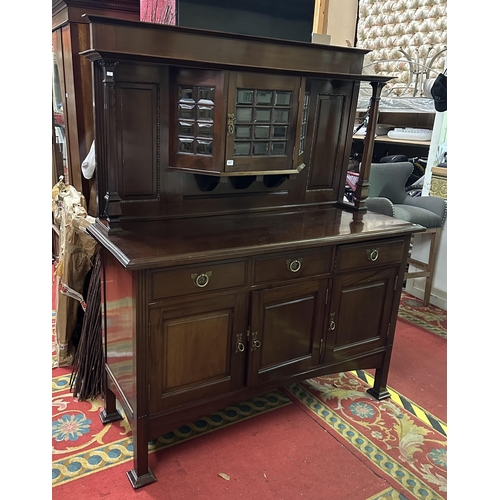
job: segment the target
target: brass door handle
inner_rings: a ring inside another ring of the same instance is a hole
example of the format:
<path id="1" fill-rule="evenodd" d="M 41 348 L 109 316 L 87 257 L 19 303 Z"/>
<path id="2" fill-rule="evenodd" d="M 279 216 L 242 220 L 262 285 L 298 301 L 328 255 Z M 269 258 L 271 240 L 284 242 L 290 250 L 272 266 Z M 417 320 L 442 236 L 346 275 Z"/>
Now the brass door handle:
<path id="1" fill-rule="evenodd" d="M 379 256 L 379 248 L 374 248 L 376 249 L 367 249 L 366 251 L 367 259 L 373 262 L 377 260 Z"/>
<path id="2" fill-rule="evenodd" d="M 297 272 L 301 269 L 303 260 L 303 258 L 298 258 L 300 259 L 287 259 L 286 261 L 287 269 L 292 272 Z"/>
<path id="3" fill-rule="evenodd" d="M 191 277 L 195 285 L 201 288 L 207 286 L 209 282 L 212 275 L 212 271 L 206 271 L 208 272 L 198 274 L 196 273 L 191 274 Z"/>
<path id="4" fill-rule="evenodd" d="M 232 136 L 234 133 L 234 117 L 235 117 L 234 113 L 230 113 L 228 114 L 227 127 L 227 132 L 228 136 Z"/>
<path id="5" fill-rule="evenodd" d="M 334 330 L 336 326 L 335 321 L 335 312 L 330 314 L 330 319 L 329 330 L 332 331 Z"/>
<path id="6" fill-rule="evenodd" d="M 257 338 L 258 332 L 256 331 L 254 332 L 252 332 L 252 345 L 251 349 L 252 351 L 260 347 L 261 347 L 261 343 Z"/>
<path id="7" fill-rule="evenodd" d="M 236 352 L 244 352 L 245 348 L 245 346 L 243 342 L 242 343 L 242 338 L 243 334 L 239 333 L 241 334 L 237 334 L 237 348 Z"/>

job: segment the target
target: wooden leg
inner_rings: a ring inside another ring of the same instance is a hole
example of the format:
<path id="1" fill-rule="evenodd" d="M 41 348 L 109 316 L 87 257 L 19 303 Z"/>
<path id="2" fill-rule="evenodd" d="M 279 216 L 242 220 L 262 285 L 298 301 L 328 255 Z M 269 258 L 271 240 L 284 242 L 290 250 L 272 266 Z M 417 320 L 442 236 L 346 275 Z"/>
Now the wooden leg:
<path id="1" fill-rule="evenodd" d="M 436 259 L 437 255 L 437 251 L 441 229 L 436 229 L 436 231 L 431 234 L 431 237 L 429 253 L 428 266 L 429 275 L 426 279 L 425 289 L 424 293 L 423 304 L 425 307 L 429 306 L 432 287 L 435 268 Z"/>
<path id="2" fill-rule="evenodd" d="M 379 400 L 390 398 L 390 394 L 386 388 L 391 354 L 392 350 L 392 346 L 387 349 L 384 359 L 383 366 L 375 371 L 375 375 L 374 384 L 373 388 L 368 389 L 367 393 Z"/>
<path id="3" fill-rule="evenodd" d="M 106 389 L 104 404 L 104 408 L 99 415 L 102 423 L 107 424 L 116 421 L 122 420 L 123 417 L 116 407 L 116 397 L 112 390 L 108 386 Z"/>
<path id="4" fill-rule="evenodd" d="M 147 422 L 145 418 L 138 418 L 134 423 L 133 427 L 134 469 L 126 472 L 127 476 L 133 488 L 137 489 L 157 481 L 156 477 L 148 465 L 148 442 L 146 434 L 146 424 Z"/>

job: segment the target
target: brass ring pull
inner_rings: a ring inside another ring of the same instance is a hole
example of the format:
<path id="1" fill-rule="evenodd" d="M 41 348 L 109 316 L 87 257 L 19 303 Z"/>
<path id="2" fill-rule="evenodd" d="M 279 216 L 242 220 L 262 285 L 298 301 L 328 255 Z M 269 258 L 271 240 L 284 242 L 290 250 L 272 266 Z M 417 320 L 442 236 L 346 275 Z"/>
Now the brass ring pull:
<path id="1" fill-rule="evenodd" d="M 286 260 L 287 269 L 292 272 L 296 273 L 297 272 L 301 269 L 303 258 L 302 258 L 292 260 L 290 259 Z"/>
<path id="2" fill-rule="evenodd" d="M 245 347 L 243 343 L 242 342 L 238 342 L 237 348 L 239 352 L 243 352 L 245 349 Z"/>
<path id="3" fill-rule="evenodd" d="M 335 313 L 332 313 L 330 316 L 330 321 L 329 330 L 332 331 L 335 329 L 336 325 L 334 320 L 335 316 Z"/>
<path id="4" fill-rule="evenodd" d="M 232 136 L 234 133 L 234 117 L 235 117 L 234 113 L 229 113 L 228 116 L 227 128 L 227 132 L 228 136 Z"/>
<path id="5" fill-rule="evenodd" d="M 195 285 L 201 288 L 207 286 L 209 282 L 212 275 L 212 271 L 208 271 L 205 273 L 201 273 L 199 274 L 195 273 L 191 274 L 191 277 Z"/>
<path id="6" fill-rule="evenodd" d="M 261 342 L 257 339 L 258 332 L 252 332 L 252 345 L 251 349 L 252 351 L 260 347 L 261 346 Z"/>
<path id="7" fill-rule="evenodd" d="M 239 333 L 241 334 L 237 334 L 237 352 L 242 352 L 245 350 L 245 346 L 243 342 L 242 341 L 243 334 Z"/>
<path id="8" fill-rule="evenodd" d="M 377 260 L 379 256 L 379 249 L 377 248 L 375 249 L 368 249 L 367 248 L 366 253 L 368 260 L 369 260 L 373 262 Z"/>

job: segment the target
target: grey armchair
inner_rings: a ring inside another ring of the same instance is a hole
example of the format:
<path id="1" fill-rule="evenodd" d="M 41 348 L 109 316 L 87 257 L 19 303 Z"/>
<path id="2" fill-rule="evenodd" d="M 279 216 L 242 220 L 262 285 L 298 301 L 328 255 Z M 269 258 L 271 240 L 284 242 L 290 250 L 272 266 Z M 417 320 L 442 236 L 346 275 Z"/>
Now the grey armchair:
<path id="1" fill-rule="evenodd" d="M 412 197 L 407 194 L 405 187 L 405 183 L 413 171 L 413 164 L 409 162 L 401 162 L 397 163 L 386 163 L 372 164 L 370 172 L 368 194 L 365 207 L 369 210 L 421 225 L 426 228 L 425 234 L 431 234 L 428 262 L 424 262 L 414 259 L 409 255 L 408 264 L 420 270 L 413 272 L 407 272 L 404 278 L 426 277 L 423 305 L 429 305 L 434 275 L 437 251 L 442 227 L 446 219 L 447 211 L 446 201 L 438 197 L 430 196 Z"/>

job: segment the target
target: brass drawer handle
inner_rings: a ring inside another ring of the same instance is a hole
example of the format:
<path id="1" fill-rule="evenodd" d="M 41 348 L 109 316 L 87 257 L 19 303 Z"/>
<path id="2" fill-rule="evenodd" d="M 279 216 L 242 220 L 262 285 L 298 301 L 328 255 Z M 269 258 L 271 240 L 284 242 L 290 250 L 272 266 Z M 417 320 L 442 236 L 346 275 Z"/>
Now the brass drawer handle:
<path id="1" fill-rule="evenodd" d="M 367 259 L 373 262 L 374 262 L 378 259 L 379 255 L 379 248 L 374 248 L 376 249 L 367 249 L 366 251 Z"/>
<path id="2" fill-rule="evenodd" d="M 292 272 L 296 273 L 300 270 L 302 266 L 303 258 L 302 258 L 292 260 L 290 259 L 286 260 L 287 269 Z"/>
<path id="3" fill-rule="evenodd" d="M 208 271 L 205 273 L 201 273 L 199 274 L 195 273 L 191 274 L 191 277 L 195 285 L 201 288 L 207 286 L 212 275 L 212 271 Z"/>

